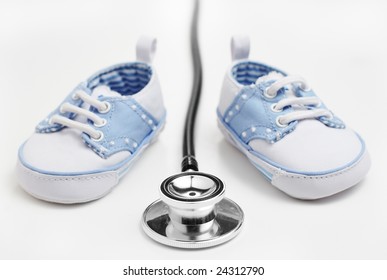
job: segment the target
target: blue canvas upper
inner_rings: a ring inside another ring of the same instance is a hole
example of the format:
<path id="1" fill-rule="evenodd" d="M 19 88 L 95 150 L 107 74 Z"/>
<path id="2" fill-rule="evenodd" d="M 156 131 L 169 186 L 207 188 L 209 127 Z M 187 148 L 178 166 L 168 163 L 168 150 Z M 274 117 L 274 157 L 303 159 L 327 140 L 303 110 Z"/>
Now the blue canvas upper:
<path id="1" fill-rule="evenodd" d="M 101 157 L 106 158 L 115 153 L 126 150 L 133 154 L 141 145 L 145 138 L 158 128 L 165 118 L 158 120 L 143 108 L 132 96 L 142 90 L 152 78 L 152 69 L 148 64 L 139 62 L 134 63 L 120 64 L 101 70 L 79 85 L 72 91 L 69 94 L 61 104 L 67 102 L 79 107 L 83 104 L 83 100 L 74 98 L 74 93 L 80 89 L 90 95 L 97 86 L 107 86 L 113 91 L 118 92 L 121 96 L 116 97 L 102 96 L 97 97 L 101 101 L 107 101 L 110 105 L 110 110 L 106 113 L 99 112 L 96 108 L 90 107 L 91 111 L 107 121 L 106 126 L 95 128 L 104 134 L 102 141 L 97 141 L 85 133 L 82 133 L 82 139 L 86 145 Z M 50 118 L 56 114 L 64 116 L 70 119 L 74 119 L 76 115 L 68 112 L 62 113 L 59 106 L 37 125 L 36 130 L 37 133 L 54 133 L 64 128 L 63 125 L 56 123 L 50 123 Z M 93 126 L 93 122 L 88 119 L 88 124 Z"/>
<path id="2" fill-rule="evenodd" d="M 287 106 L 280 112 L 271 111 L 271 106 L 285 97 L 285 88 L 280 89 L 275 98 L 267 98 L 264 94 L 265 89 L 275 82 L 275 80 L 268 80 L 258 84 L 255 83 L 257 79 L 274 71 L 286 76 L 285 72 L 257 62 L 251 61 L 243 61 L 234 65 L 231 71 L 231 77 L 244 86 L 238 93 L 233 101 L 222 116 L 218 110 L 218 115 L 222 120 L 239 138 L 245 145 L 254 139 L 263 139 L 271 143 L 278 141 L 290 133 L 296 128 L 298 121 L 291 122 L 285 127 L 278 126 L 276 123 L 276 118 L 281 115 L 294 111 L 293 106 Z M 334 114 L 333 118 L 319 117 L 318 120 L 327 126 L 336 129 L 341 129 L 345 128 L 344 123 Z M 303 91 L 301 87 L 294 85 L 293 91 L 297 97 L 315 96 L 314 91 Z M 325 104 L 321 104 L 318 108 L 326 108 Z"/>
<path id="3" fill-rule="evenodd" d="M 93 140 L 90 136 L 85 133 L 83 133 L 82 137 L 86 144 L 102 157 L 107 157 L 117 152 L 124 150 L 128 150 L 133 154 L 137 149 L 141 143 L 152 131 L 156 129 L 159 123 L 156 119 L 143 109 L 134 99 L 129 96 L 123 99 L 121 98 L 100 98 L 104 101 L 108 101 L 111 105 L 111 110 L 106 114 L 102 114 L 93 108 L 94 113 L 101 116 L 107 120 L 107 125 L 98 129 L 104 133 L 104 139 L 99 142 Z"/>

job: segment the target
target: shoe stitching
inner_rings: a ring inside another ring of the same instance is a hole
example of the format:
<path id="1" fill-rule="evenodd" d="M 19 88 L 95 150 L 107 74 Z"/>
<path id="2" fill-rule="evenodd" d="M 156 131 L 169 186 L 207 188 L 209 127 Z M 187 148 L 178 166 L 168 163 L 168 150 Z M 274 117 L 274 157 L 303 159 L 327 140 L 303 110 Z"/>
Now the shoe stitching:
<path id="1" fill-rule="evenodd" d="M 47 176 L 55 176 L 57 175 L 53 175 L 39 174 L 39 175 L 32 171 L 22 165 L 23 170 L 26 174 L 39 180 L 50 181 L 86 181 L 103 179 L 108 178 L 113 178 L 117 175 L 115 174 L 93 175 L 91 176 L 79 175 L 84 177 L 77 177 L 71 176 L 67 177 L 51 178 L 44 177 Z"/>

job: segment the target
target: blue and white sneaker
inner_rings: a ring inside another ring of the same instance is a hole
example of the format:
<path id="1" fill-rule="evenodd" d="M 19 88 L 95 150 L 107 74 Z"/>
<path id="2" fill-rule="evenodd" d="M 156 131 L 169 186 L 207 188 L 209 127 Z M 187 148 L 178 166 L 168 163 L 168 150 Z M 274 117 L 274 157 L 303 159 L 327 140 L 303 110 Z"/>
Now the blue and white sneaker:
<path id="1" fill-rule="evenodd" d="M 293 197 L 303 199 L 318 199 L 338 193 L 355 185 L 364 178 L 370 167 L 370 158 L 362 138 L 328 109 L 309 87 L 304 79 L 298 76 L 288 75 L 282 71 L 255 61 L 249 60 L 249 38 L 241 36 L 234 36 L 231 43 L 232 55 L 234 62 L 227 72 L 223 84 L 218 111 L 218 122 L 221 130 L 228 140 L 247 156 L 252 163 L 274 186 Z"/>
<path id="2" fill-rule="evenodd" d="M 34 197 L 48 201 L 60 203 L 81 203 L 101 198 L 111 191 L 133 162 L 141 153 L 156 137 L 164 125 L 165 115 L 165 110 L 158 78 L 151 63 L 156 47 L 156 39 L 141 36 L 137 44 L 137 62 L 119 64 L 99 71 L 84 82 L 80 83 L 48 117 L 39 123 L 34 134 L 20 147 L 17 166 L 17 174 L 18 180 L 23 189 Z"/>

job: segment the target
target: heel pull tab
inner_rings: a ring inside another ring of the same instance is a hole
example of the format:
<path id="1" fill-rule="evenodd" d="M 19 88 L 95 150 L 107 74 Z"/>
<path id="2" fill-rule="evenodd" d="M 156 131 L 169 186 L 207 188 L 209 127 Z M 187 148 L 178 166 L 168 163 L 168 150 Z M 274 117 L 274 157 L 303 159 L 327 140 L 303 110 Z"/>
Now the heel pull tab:
<path id="1" fill-rule="evenodd" d="M 250 45 L 250 40 L 248 36 L 242 35 L 234 35 L 231 40 L 231 50 L 232 60 L 234 61 L 239 60 L 246 59 L 249 57 Z"/>
<path id="2" fill-rule="evenodd" d="M 138 40 L 137 42 L 136 49 L 136 53 L 137 61 L 143 62 L 151 64 L 153 60 L 154 56 L 156 52 L 157 41 L 156 38 L 152 37 L 145 36 L 141 36 Z"/>

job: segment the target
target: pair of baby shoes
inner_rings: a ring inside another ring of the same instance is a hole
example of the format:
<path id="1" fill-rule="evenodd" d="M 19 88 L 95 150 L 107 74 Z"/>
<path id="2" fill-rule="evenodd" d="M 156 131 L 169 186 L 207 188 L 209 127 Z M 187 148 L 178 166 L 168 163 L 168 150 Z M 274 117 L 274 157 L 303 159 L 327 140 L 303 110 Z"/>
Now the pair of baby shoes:
<path id="1" fill-rule="evenodd" d="M 82 203 L 103 197 L 117 184 L 133 162 L 156 137 L 163 127 L 165 119 L 165 110 L 157 76 L 151 64 L 156 48 L 156 42 L 154 38 L 141 37 L 137 44 L 137 62 L 120 64 L 101 70 L 77 86 L 54 111 L 38 124 L 35 132 L 19 149 L 17 175 L 20 185 L 31 195 L 40 199 L 60 203 Z M 357 184 L 366 174 L 370 166 L 370 160 L 362 139 L 329 110 L 314 93 L 301 77 L 288 75 L 282 71 L 249 59 L 249 39 L 239 36 L 232 39 L 232 55 L 234 62 L 227 72 L 223 84 L 218 110 L 219 127 L 227 139 L 249 158 L 252 163 L 273 185 L 293 197 L 304 199 L 316 199 L 334 194 Z"/>

